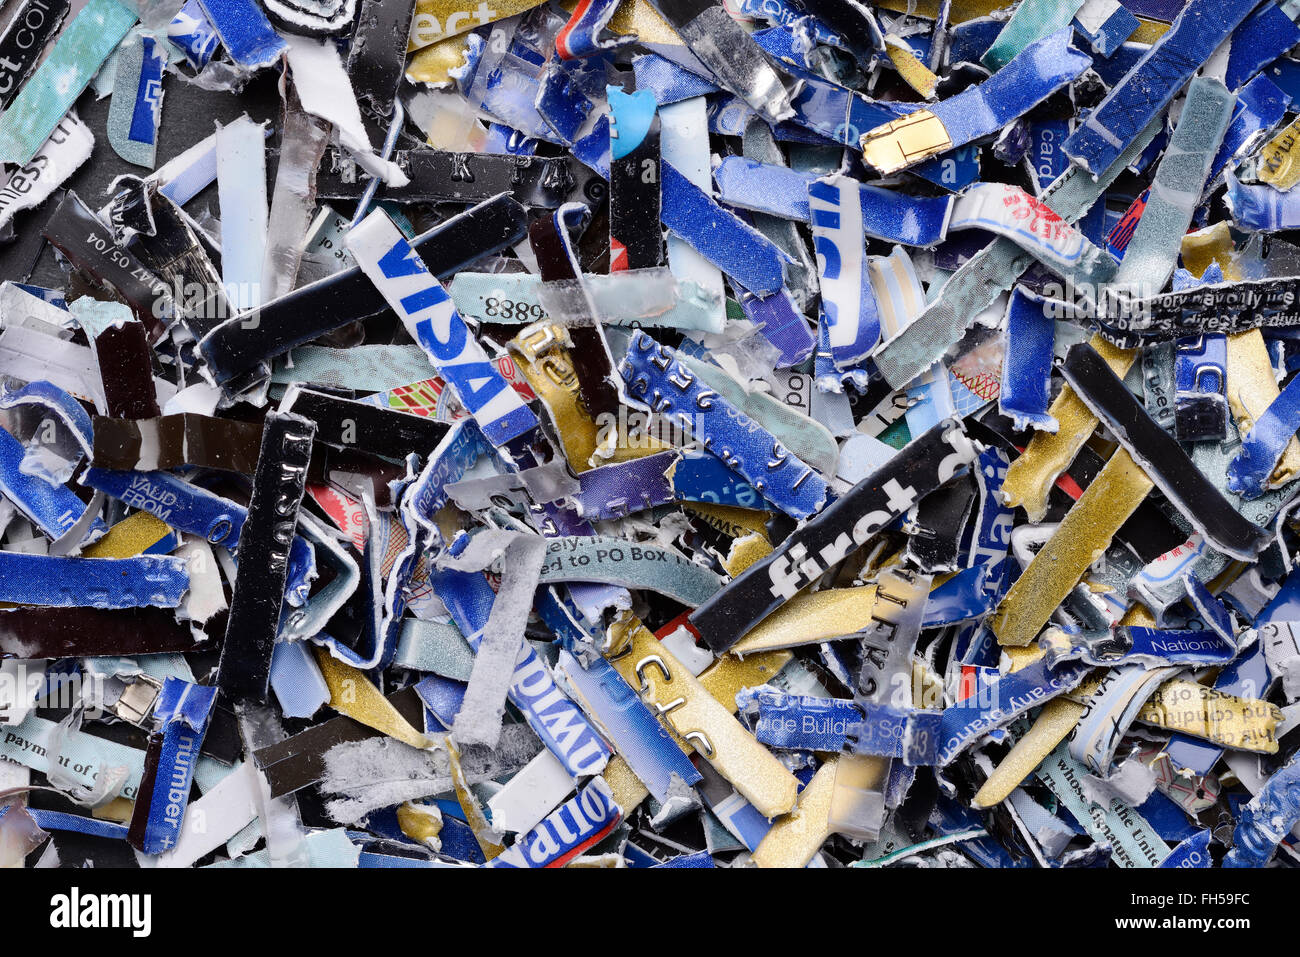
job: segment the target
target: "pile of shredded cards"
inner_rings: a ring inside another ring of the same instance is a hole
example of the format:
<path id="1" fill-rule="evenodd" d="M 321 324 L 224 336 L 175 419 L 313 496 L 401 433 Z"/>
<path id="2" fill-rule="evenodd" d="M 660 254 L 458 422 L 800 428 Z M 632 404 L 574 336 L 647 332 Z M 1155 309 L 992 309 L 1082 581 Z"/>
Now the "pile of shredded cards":
<path id="1" fill-rule="evenodd" d="M 1300 0 L 8 0 L 0 20 L 0 867 L 1279 867 L 1300 859 Z"/>

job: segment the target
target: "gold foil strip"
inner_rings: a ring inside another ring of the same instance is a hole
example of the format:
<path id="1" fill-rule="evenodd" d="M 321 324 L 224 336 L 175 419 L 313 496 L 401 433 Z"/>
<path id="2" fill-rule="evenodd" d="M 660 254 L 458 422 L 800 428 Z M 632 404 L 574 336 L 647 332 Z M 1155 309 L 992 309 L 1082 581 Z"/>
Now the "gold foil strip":
<path id="1" fill-rule="evenodd" d="M 478 27 L 519 14 L 541 5 L 546 0 L 491 0 L 485 3 L 478 0 L 417 0 L 408 43 L 408 52 L 470 31 Z"/>
<path id="2" fill-rule="evenodd" d="M 635 688 L 666 725 L 704 757 L 747 800 L 766 818 L 788 813 L 795 805 L 798 783 L 794 776 L 736 720 L 731 711 L 724 706 L 656 639 L 634 615 L 624 614 L 610 626 L 611 651 L 607 657 L 621 675 Z"/>
<path id="3" fill-rule="evenodd" d="M 601 424 L 591 417 L 580 397 L 577 375 L 569 353 L 572 344 L 563 326 L 543 320 L 526 327 L 507 345 L 520 371 L 548 411 L 570 466 L 576 471 L 583 472 L 593 467 L 593 460 L 600 446 Z M 618 427 L 616 447 L 611 457 L 596 464 L 623 461 L 661 452 L 670 447 L 654 438 L 644 437 L 631 447 Z"/>
<path id="4" fill-rule="evenodd" d="M 1065 599 L 1093 562 L 1102 556 L 1114 535 L 1152 489 L 1153 483 L 1125 449 L 1118 449 L 1067 514 L 1061 524 L 1000 602 L 989 623 L 1003 646 L 1027 646 L 1034 640 L 1054 609 Z"/>
<path id="5" fill-rule="evenodd" d="M 1061 696 L 1046 702 L 1032 726 L 1016 743 L 990 775 L 973 799 L 972 805 L 976 810 L 992 807 L 1004 801 L 1075 728 L 1085 711 L 1084 705 Z"/>
<path id="6" fill-rule="evenodd" d="M 1099 669 L 1088 676 L 1074 689 L 1045 703 L 1034 723 L 1016 743 L 975 795 L 972 806 L 978 809 L 991 807 L 1005 800 L 1055 749 L 1072 732 L 1087 710 L 1087 702 L 1100 686 L 1105 670 Z"/>
<path id="7" fill-rule="evenodd" d="M 649 791 L 632 770 L 621 755 L 614 754 L 609 760 L 601 776 L 609 787 L 616 803 L 628 814 L 649 796 Z"/>
<path id="8" fill-rule="evenodd" d="M 1139 27 L 1125 42 L 1149 45 L 1154 43 L 1170 29 L 1171 24 L 1163 21 L 1139 17 Z"/>
<path id="9" fill-rule="evenodd" d="M 1171 679 L 1160 686 L 1139 712 L 1137 720 L 1173 731 L 1178 731 L 1213 742 L 1227 748 L 1270 754 L 1278 753 L 1276 727 L 1283 717 L 1281 709 L 1269 702 L 1259 699 L 1245 698 L 1217 691 L 1187 679 Z"/>
<path id="10" fill-rule="evenodd" d="M 120 796 L 102 805 L 91 807 L 91 817 L 95 819 L 113 821 L 121 823 L 129 823 L 133 815 L 135 802 L 129 799 Z"/>
<path id="11" fill-rule="evenodd" d="M 505 846 L 497 842 L 500 835 L 492 827 L 477 798 L 470 788 L 464 773 L 459 748 L 451 737 L 447 736 L 443 742 L 447 755 L 455 794 L 466 820 L 478 843 L 486 859 L 490 861 L 504 852 Z"/>
<path id="12" fill-rule="evenodd" d="M 953 142 L 943 122 L 932 112 L 923 109 L 872 129 L 861 135 L 859 143 L 864 161 L 883 175 L 890 175 L 923 160 L 953 148 Z"/>
<path id="13" fill-rule="evenodd" d="M 140 555 L 170 534 L 172 530 L 162 521 L 148 512 L 138 511 L 113 525 L 104 536 L 94 543 L 82 549 L 81 556 L 91 558 L 126 558 Z"/>
<path id="14" fill-rule="evenodd" d="M 733 714 L 737 711 L 736 696 L 742 689 L 770 683 L 793 658 L 793 653 L 781 649 L 750 655 L 743 659 L 728 657 L 721 658 L 700 673 L 698 679 L 705 690 L 728 709 Z"/>
<path id="15" fill-rule="evenodd" d="M 1007 673 L 1014 673 L 1036 662 L 1045 656 L 1045 651 L 1035 643 L 1024 647 L 1008 646 L 1001 649 L 1010 661 L 1010 666 Z"/>
<path id="16" fill-rule="evenodd" d="M 1300 180 L 1300 158 L 1296 147 L 1300 144 L 1300 116 L 1269 140 L 1259 153 L 1259 163 L 1256 173 L 1259 180 L 1281 191 L 1291 190 Z"/>
<path id="17" fill-rule="evenodd" d="M 440 848 L 439 836 L 443 825 L 442 818 L 436 807 L 406 802 L 397 807 L 396 816 L 399 827 L 406 836 L 429 847 L 436 849 Z"/>
<path id="18" fill-rule="evenodd" d="M 734 578 L 756 562 L 771 554 L 773 549 L 767 539 L 757 533 L 751 533 L 734 541 L 727 557 L 722 563 L 727 574 Z"/>
<path id="19" fill-rule="evenodd" d="M 876 599 L 876 585 L 866 585 L 861 587 L 828 589 L 817 592 L 799 594 L 762 621 L 729 650 L 728 654 L 742 657 L 760 651 L 805 645 L 853 634 L 865 628 L 871 621 Z"/>
<path id="20" fill-rule="evenodd" d="M 801 868 L 806 866 L 832 833 L 829 822 L 829 812 L 839 757 L 829 757 L 799 795 L 797 807 L 789 814 L 775 821 L 754 852 L 752 858 L 753 863 L 760 868 Z"/>
<path id="21" fill-rule="evenodd" d="M 330 707 L 371 728 L 416 748 L 426 749 L 435 743 L 411 726 L 362 672 L 334 658 L 326 649 L 313 646 L 318 664 L 330 692 Z"/>
<path id="22" fill-rule="evenodd" d="M 903 80 L 915 91 L 925 99 L 934 99 L 938 77 L 920 61 L 905 42 L 890 34 L 884 38 L 886 52 L 892 64 Z"/>
<path id="23" fill-rule="evenodd" d="M 443 39 L 419 49 L 408 57 L 405 69 L 406 77 L 413 82 L 445 86 L 454 82 L 450 72 L 464 67 L 467 63 L 468 41 L 465 36 L 456 36 Z"/>
<path id="24" fill-rule="evenodd" d="M 1280 392 L 1260 329 L 1251 330 L 1227 336 L 1227 397 L 1239 433 L 1244 437 L 1253 426 L 1255 421 L 1278 396 Z M 1300 443 L 1292 436 L 1271 478 L 1270 485 L 1277 486 L 1288 482 L 1300 473 Z"/>
<path id="25" fill-rule="evenodd" d="M 1213 262 L 1218 262 L 1225 278 L 1229 280 L 1238 280 L 1242 277 L 1236 261 L 1236 251 L 1229 224 L 1224 220 L 1211 226 L 1186 234 L 1181 241 L 1180 254 L 1185 268 L 1200 277 Z"/>
<path id="26" fill-rule="evenodd" d="M 608 28 L 611 32 L 621 35 L 635 34 L 643 44 L 668 45 L 686 48 L 686 44 L 667 21 L 645 0 L 623 0 L 609 21 Z M 561 6 L 570 13 L 575 9 L 577 0 L 563 0 Z"/>
<path id="27" fill-rule="evenodd" d="M 1049 414 L 1058 421 L 1057 433 L 1036 432 L 1024 452 L 1010 464 L 1002 489 L 1004 503 L 1010 506 L 1019 505 L 1025 509 L 1031 522 L 1040 522 L 1047 511 L 1048 497 L 1053 483 L 1069 466 L 1082 446 L 1097 427 L 1098 420 L 1078 397 L 1070 386 L 1065 385 L 1050 407 Z M 1098 335 L 1093 335 L 1088 343 L 1122 379 L 1137 356 L 1137 351 L 1117 348 Z"/>
<path id="28" fill-rule="evenodd" d="M 768 535 L 766 523 L 771 513 L 738 507 L 709 503 L 683 502 L 682 506 L 687 511 L 695 514 L 712 527 L 733 538 L 738 538 L 748 534 L 760 534 L 766 539 Z"/>

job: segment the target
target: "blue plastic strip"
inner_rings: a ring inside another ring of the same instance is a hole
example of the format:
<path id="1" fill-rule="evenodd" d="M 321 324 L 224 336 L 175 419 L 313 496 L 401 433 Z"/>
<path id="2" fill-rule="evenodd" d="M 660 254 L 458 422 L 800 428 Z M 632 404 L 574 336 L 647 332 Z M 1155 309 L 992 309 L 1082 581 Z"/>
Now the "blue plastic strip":
<path id="1" fill-rule="evenodd" d="M 1258 498 L 1266 490 L 1270 477 L 1290 441 L 1300 426 L 1300 376 L 1292 379 L 1260 416 L 1242 440 L 1240 450 L 1228 467 L 1228 489 L 1248 499 Z"/>
<path id="2" fill-rule="evenodd" d="M 550 134 L 546 138 L 571 147 L 595 104 L 584 95 L 578 82 L 565 61 L 557 58 L 548 61 L 546 67 L 541 74 L 537 95 L 533 103 L 537 113 L 548 126 Z"/>
<path id="3" fill-rule="evenodd" d="M 39 405 L 49 410 L 68 431 L 87 457 L 93 453 L 93 428 L 92 419 L 78 400 L 60 388 L 45 380 L 36 380 L 14 391 L 6 391 L 0 398 L 0 409 L 8 409 L 28 405 Z"/>
<path id="4" fill-rule="evenodd" d="M 985 584 L 989 574 L 988 569 L 981 564 L 963 569 L 929 593 L 925 607 L 922 628 L 934 628 L 982 617 L 991 611 L 996 601 L 986 589 Z"/>
<path id="5" fill-rule="evenodd" d="M 87 817 L 82 815 L 39 808 L 28 808 L 28 812 L 43 830 L 73 832 L 99 838 L 126 840 L 128 829 L 127 825 Z"/>
<path id="6" fill-rule="evenodd" d="M 186 561 L 169 556 L 145 555 L 119 559 L 64 557 L 4 551 L 0 555 L 0 601 L 56 607 L 128 608 L 150 606 L 173 608 L 178 606 L 189 585 Z"/>
<path id="7" fill-rule="evenodd" d="M 1184 868 L 1209 868 L 1212 862 L 1209 847 L 1213 832 L 1207 827 L 1178 844 L 1160 864 L 1159 868 L 1175 869 Z"/>
<path id="8" fill-rule="evenodd" d="M 188 62 L 197 70 L 201 70 L 211 59 L 220 41 L 216 32 L 203 10 L 200 0 L 187 0 L 173 19 L 168 29 L 167 39 L 183 52 Z"/>
<path id="9" fill-rule="evenodd" d="M 1229 90 L 1238 90 L 1269 63 L 1300 43 L 1300 28 L 1276 2 L 1268 2 L 1241 23 L 1232 36 L 1224 82 Z"/>
<path id="10" fill-rule="evenodd" d="M 517 660 L 508 695 L 509 699 L 520 711 L 541 740 L 575 778 L 595 773 L 606 764 L 611 754 L 609 748 L 579 708 L 556 686 L 549 669 L 526 642 Z M 495 596 L 484 574 L 433 568 L 429 576 L 432 585 L 472 647 L 477 651 Z"/>
<path id="11" fill-rule="evenodd" d="M 622 813 L 603 778 L 596 777 L 585 786 L 579 793 L 557 809 L 509 848 L 485 866 L 493 868 L 528 868 L 561 867 L 584 850 L 597 843 L 612 832 L 622 818 Z"/>
<path id="12" fill-rule="evenodd" d="M 1042 659 L 1018 671 L 1002 674 L 982 691 L 944 710 L 935 758 L 936 765 L 945 766 L 973 741 L 993 728 L 1006 723 L 1019 714 L 1075 687 L 1092 668 L 1087 665 L 1071 662 L 1054 669 Z"/>
<path id="13" fill-rule="evenodd" d="M 1067 140 L 1064 148 L 1074 161 L 1095 175 L 1107 169 L 1182 87 L 1255 6 L 1256 0 L 1192 0 L 1180 14 L 1170 30 L 1157 40 L 1141 60 L 1109 93 Z"/>
<path id="14" fill-rule="evenodd" d="M 635 34 L 623 35 L 611 33 L 606 28 L 621 0 L 579 0 L 571 18 L 556 36 L 556 49 L 560 58 L 565 60 L 584 58 L 610 52 L 637 40 Z"/>
<path id="15" fill-rule="evenodd" d="M 1050 118 L 1030 124 L 1030 147 L 1028 155 L 1039 194 L 1067 170 L 1070 161 L 1063 149 L 1063 145 L 1070 132 L 1069 121 L 1061 118 Z"/>
<path id="16" fill-rule="evenodd" d="M 862 720 L 862 710 L 851 700 L 822 698 L 763 691 L 757 694 L 758 716 L 753 733 L 760 743 L 770 747 L 792 750 L 838 752 L 843 749 L 851 726 Z"/>
<path id="17" fill-rule="evenodd" d="M 650 92 L 661 107 L 695 97 L 719 92 L 721 88 L 712 82 L 684 69 L 672 61 L 653 53 L 647 53 L 633 58 L 632 63 L 637 89 Z"/>
<path id="18" fill-rule="evenodd" d="M 758 163 L 741 157 L 726 157 L 713 173 L 722 203 L 787 219 L 809 222 L 811 217 L 807 190 L 819 180 L 818 174 Z M 951 197 L 919 197 L 857 182 L 863 231 L 867 235 L 884 241 L 912 246 L 932 246 L 944 240 L 952 203 Z"/>
<path id="19" fill-rule="evenodd" d="M 85 513 L 87 506 L 77 495 L 64 485 L 52 485 L 43 478 L 22 472 L 22 464 L 27 452 L 26 447 L 6 431 L 0 429 L 0 492 L 7 498 L 51 540 L 57 540 L 72 528 Z M 101 519 L 95 517 L 83 542 L 93 541 L 107 532 L 107 527 Z"/>
<path id="20" fill-rule="evenodd" d="M 155 728 L 151 735 L 150 750 L 158 746 L 158 759 L 152 794 L 147 796 L 147 815 L 142 843 L 138 847 L 145 854 L 153 855 L 162 853 L 175 845 L 179 839 L 201 744 L 207 730 L 217 693 L 216 686 L 202 686 L 169 676 L 160 690 L 154 712 Z"/>
<path id="21" fill-rule="evenodd" d="M 1104 20 L 1095 24 L 1091 21 L 1084 23 L 1091 4 L 1086 3 L 1076 16 L 1074 22 L 1079 33 L 1085 37 L 1094 53 L 1103 58 L 1109 57 L 1139 28 L 1140 23 L 1136 16 L 1118 2 L 1112 2 Z"/>
<path id="22" fill-rule="evenodd" d="M 200 0 L 204 13 L 218 34 L 232 60 L 245 69 L 254 70 L 272 65 L 287 51 L 287 44 L 274 30 L 259 5 L 251 0 Z"/>
<path id="23" fill-rule="evenodd" d="M 784 282 L 783 263 L 790 259 L 767 238 L 723 208 L 665 161 L 662 165 L 662 220 L 664 224 L 723 272 L 757 295 L 767 296 L 781 289 Z"/>
<path id="24" fill-rule="evenodd" d="M 764 498 L 755 488 L 731 470 L 715 456 L 698 450 L 684 450 L 673 476 L 674 492 L 678 500 L 737 506 L 752 509 L 763 509 L 768 507 Z"/>
<path id="25" fill-rule="evenodd" d="M 1184 442 L 1211 440 L 1224 441 L 1227 437 L 1229 410 L 1227 396 L 1227 340 L 1224 334 L 1213 333 L 1192 337 L 1181 337 L 1176 341 L 1175 360 L 1175 425 L 1177 438 Z"/>
<path id="26" fill-rule="evenodd" d="M 683 854 L 659 864 L 653 865 L 651 869 L 714 868 L 715 864 L 711 855 L 708 851 L 700 851 L 692 854 Z"/>
<path id="27" fill-rule="evenodd" d="M 284 716 L 290 718 L 311 718 L 330 700 L 331 694 L 317 663 L 307 644 L 301 641 L 279 640 L 274 647 L 271 663 L 270 682 Z"/>
<path id="28" fill-rule="evenodd" d="M 1248 185 L 1239 182 L 1230 169 L 1225 174 L 1228 187 L 1226 201 L 1236 225 L 1243 230 L 1262 232 L 1272 232 L 1300 227 L 1300 190 L 1280 191 L 1268 185 Z"/>
<path id="29" fill-rule="evenodd" d="M 816 180 L 807 187 L 821 294 L 821 323 L 825 329 L 834 365 L 841 369 L 864 359 L 879 341 L 881 328 L 878 306 L 868 272 L 863 240 L 863 219 L 858 195 L 860 183 L 838 175 L 826 180 Z"/>
<path id="30" fill-rule="evenodd" d="M 120 500 L 130 506 L 150 513 L 174 529 L 203 537 L 210 543 L 235 551 L 247 514 L 246 508 L 189 483 L 165 471 L 108 470 L 92 467 L 82 475 L 81 483 Z M 310 581 L 316 577 L 314 550 L 301 536 L 296 536 L 291 547 L 285 600 L 296 607 L 302 605 L 310 594 Z"/>
<path id="31" fill-rule="evenodd" d="M 146 34 L 141 38 L 143 49 L 142 66 L 128 133 L 129 140 L 153 146 L 156 142 L 159 100 L 161 93 L 162 73 L 167 61 L 155 38 Z"/>
<path id="32" fill-rule="evenodd" d="M 649 711 L 636 692 L 603 657 L 592 657 L 585 670 L 568 651 L 561 651 L 557 668 L 583 701 L 587 709 L 598 721 L 630 768 L 659 802 L 668 801 L 674 776 L 691 788 L 701 779 L 701 775 L 678 745 L 671 738 L 661 722 Z"/>
<path id="33" fill-rule="evenodd" d="M 1300 755 L 1293 755 L 1289 761 L 1270 777 L 1259 791 L 1241 810 L 1234 836 L 1234 845 L 1223 861 L 1224 868 L 1264 867 L 1275 852 L 1277 846 L 1300 820 Z"/>
<path id="34" fill-rule="evenodd" d="M 1234 644 L 1212 631 L 1180 629 L 1171 630 L 1137 626 L 1128 626 L 1119 630 L 1128 640 L 1130 647 L 1120 657 L 1097 657 L 1097 663 L 1112 666 L 1134 658 L 1157 659 L 1166 664 L 1183 664 L 1197 666 L 1221 665 L 1233 660 L 1238 650 Z"/>
<path id="35" fill-rule="evenodd" d="M 1211 164 L 1202 200 L 1208 200 L 1208 193 L 1219 185 L 1221 176 L 1230 161 L 1245 147 L 1260 130 L 1270 129 L 1281 123 L 1293 99 L 1266 76 L 1257 76 L 1237 93 L 1237 104 L 1234 114 L 1217 153 Z"/>
<path id="36" fill-rule="evenodd" d="M 618 370 L 626 383 L 629 396 L 688 429 L 703 446 L 753 485 L 767 500 L 794 518 L 806 518 L 818 512 L 826 502 L 829 489 L 824 479 L 805 463 L 786 450 L 774 436 L 702 384 L 676 357 L 674 353 L 638 329 Z"/>
<path id="37" fill-rule="evenodd" d="M 1019 285 L 1013 291 L 1009 301 L 1006 320 L 1006 337 L 1001 388 L 999 396 L 999 411 L 1012 419 L 1015 429 L 1020 430 L 1028 428 L 1055 433 L 1057 426 L 1055 418 L 1049 414 L 1051 373 L 1055 335 L 1055 321 L 1050 317 L 1042 299 L 1028 294 Z"/>
<path id="38" fill-rule="evenodd" d="M 538 420 L 505 380 L 456 311 L 446 291 L 384 211 L 378 209 L 349 231 L 347 243 L 361 268 L 399 316 L 407 330 L 426 352 L 432 364 L 446 379 L 465 408 L 474 416 L 486 437 L 498 448 L 537 427 Z"/>
<path id="39" fill-rule="evenodd" d="M 746 318 L 756 326 L 765 339 L 778 349 L 780 354 L 776 364 L 776 368 L 786 368 L 799 364 L 811 355 L 816 345 L 816 340 L 803 315 L 797 308 L 786 289 L 782 289 L 766 297 L 760 297 L 746 290 L 739 290 L 739 303 Z"/>
<path id="40" fill-rule="evenodd" d="M 1092 64 L 1092 58 L 1070 46 L 1072 30 L 1067 27 L 1028 46 L 989 79 L 931 107 L 930 111 L 942 121 L 955 148 L 977 139 L 996 132 L 1078 76 Z"/>

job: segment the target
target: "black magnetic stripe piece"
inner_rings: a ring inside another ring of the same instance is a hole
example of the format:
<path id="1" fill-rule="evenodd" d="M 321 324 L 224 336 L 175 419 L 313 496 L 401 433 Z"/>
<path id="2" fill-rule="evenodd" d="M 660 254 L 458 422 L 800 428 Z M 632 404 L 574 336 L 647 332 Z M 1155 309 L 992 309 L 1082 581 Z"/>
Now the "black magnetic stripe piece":
<path id="1" fill-rule="evenodd" d="M 100 468 L 123 470 L 154 470 L 193 466 L 221 469 L 249 474 L 254 471 L 260 450 L 262 427 L 260 423 L 210 417 L 194 413 L 178 413 L 145 419 L 93 416 L 93 463 Z"/>
<path id="2" fill-rule="evenodd" d="M 450 429 L 450 425 L 432 418 L 380 407 L 364 402 L 347 399 L 308 389 L 299 389 L 288 395 L 281 408 L 312 420 L 316 425 L 316 441 L 341 449 L 354 449 L 401 461 L 411 452 L 426 458 L 432 452 Z"/>
<path id="3" fill-rule="evenodd" d="M 94 338 L 94 350 L 101 377 L 107 410 L 112 417 L 130 419 L 145 419 L 161 416 L 153 376 L 152 355 L 144 323 L 128 320 L 120 325 L 107 327 Z"/>
<path id="4" fill-rule="evenodd" d="M 358 103 L 380 117 L 390 117 L 404 72 L 408 40 L 415 11 L 415 0 L 362 0 L 359 14 L 356 18 L 346 67 Z"/>
<path id="5" fill-rule="evenodd" d="M 954 477 L 965 472 L 976 453 L 957 419 L 945 419 L 901 450 L 881 468 L 863 480 L 789 536 L 772 554 L 757 562 L 699 607 L 689 618 L 692 624 L 714 653 L 722 653 L 739 641 L 751 628 L 866 542 L 923 498 Z"/>
<path id="6" fill-rule="evenodd" d="M 406 186 L 384 188 L 383 198 L 397 202 L 437 202 L 478 203 L 504 192 L 523 205 L 535 209 L 553 209 L 570 200 L 584 201 L 593 206 L 605 197 L 607 186 L 601 178 L 570 156 L 523 156 L 419 149 L 395 151 L 391 158 L 410 179 Z M 328 165 L 320 170 L 317 180 L 317 197 L 324 200 L 356 199 L 364 192 L 366 181 L 355 177 L 344 177 L 343 166 Z"/>
<path id="7" fill-rule="evenodd" d="M 121 609 L 100 609 L 89 607 L 66 608 L 27 606 L 0 612 L 0 658 L 12 657 L 53 659 L 74 657 L 129 656 L 144 654 L 187 652 L 197 650 L 200 646 L 187 623 L 178 623 L 173 610 L 149 607 Z"/>
<path id="8" fill-rule="evenodd" d="M 1071 347 L 1061 368 L 1064 377 L 1088 408 L 1101 420 L 1171 502 L 1216 549 L 1241 560 L 1252 561 L 1272 540 L 1270 533 L 1249 521 L 1234 508 L 1228 500 L 1196 467 L 1178 442 L 1156 422 L 1099 355 L 1084 342 Z"/>
<path id="9" fill-rule="evenodd" d="M 131 253 L 117 244 L 112 233 L 73 191 L 69 190 L 51 215 L 41 234 L 63 254 L 75 267 L 116 290 L 148 330 L 150 342 L 157 342 L 166 332 L 166 319 L 170 318 L 172 305 L 168 288 Z"/>
<path id="10" fill-rule="evenodd" d="M 978 494 L 973 481 L 959 479 L 934 492 L 918 503 L 916 523 L 934 534 L 910 536 L 906 553 L 924 573 L 948 572 L 959 568 L 964 564 L 961 545 L 965 528 Z"/>
<path id="11" fill-rule="evenodd" d="M 1234 333 L 1251 329 L 1300 326 L 1300 277 L 1289 276 L 1200 286 L 1143 299 L 1110 298 L 1103 303 L 1106 313 L 1096 320 L 1101 334 L 1109 340 L 1134 343 L 1142 341 L 1212 333 Z M 1091 315 L 1085 305 L 1084 316 L 1068 316 L 1081 323 Z"/>
<path id="12" fill-rule="evenodd" d="M 662 197 L 661 182 L 660 119 L 656 114 L 645 137 L 638 146 L 624 157 L 610 161 L 610 202 L 609 209 L 611 252 L 611 271 L 657 267 L 664 264 L 664 243 L 660 215 Z"/>
<path id="13" fill-rule="evenodd" d="M 252 757 L 266 776 L 272 798 L 284 796 L 318 783 L 325 770 L 324 754 L 337 744 L 360 741 L 382 736 L 379 732 L 345 716 L 338 716 L 321 722 L 281 741 L 254 752 Z M 386 697 L 403 718 L 417 728 L 423 728 L 424 715 L 423 703 L 412 685 Z"/>
<path id="14" fill-rule="evenodd" d="M 198 349 L 215 381 L 223 384 L 258 369 L 291 349 L 348 324 L 384 312 L 389 305 L 359 267 L 353 266 L 264 304 L 261 308 L 225 321 L 201 340 Z M 521 242 L 527 231 L 527 211 L 508 195 L 498 195 L 452 218 L 414 240 L 413 247 L 433 273 L 443 279 L 478 260 Z"/>
<path id="15" fill-rule="evenodd" d="M 267 413 L 251 498 L 237 553 L 238 563 L 217 680 L 222 699 L 231 702 L 250 700 L 266 702 L 272 651 L 276 640 L 287 578 L 289 554 L 295 535 L 298 513 L 305 486 L 315 427 L 310 420 L 289 413 Z"/>

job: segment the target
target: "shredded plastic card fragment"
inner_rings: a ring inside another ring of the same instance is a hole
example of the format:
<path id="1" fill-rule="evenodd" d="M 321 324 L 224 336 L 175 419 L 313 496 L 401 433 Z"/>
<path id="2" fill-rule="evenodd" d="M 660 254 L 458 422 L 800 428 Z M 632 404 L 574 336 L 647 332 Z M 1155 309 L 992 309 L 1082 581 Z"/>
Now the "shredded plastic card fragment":
<path id="1" fill-rule="evenodd" d="M 1256 867 L 1300 864 L 1300 520 L 1300 140 L 1297 0 L 955 0 L 951 3 L 838 0 L 16 0 L 0 23 L 0 810 L 0 864 L 177 867 Z"/>

